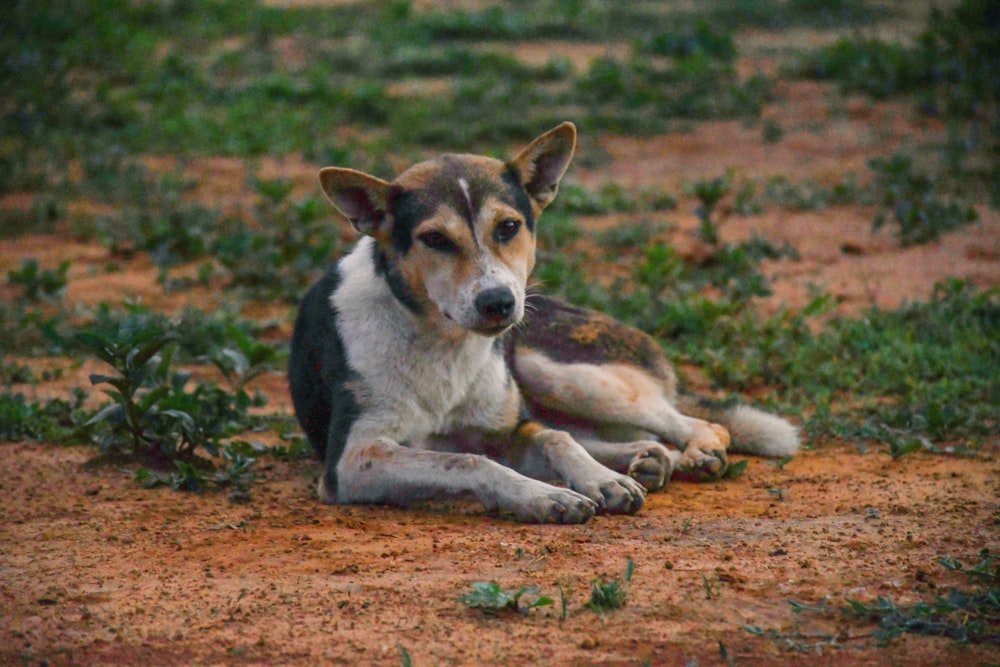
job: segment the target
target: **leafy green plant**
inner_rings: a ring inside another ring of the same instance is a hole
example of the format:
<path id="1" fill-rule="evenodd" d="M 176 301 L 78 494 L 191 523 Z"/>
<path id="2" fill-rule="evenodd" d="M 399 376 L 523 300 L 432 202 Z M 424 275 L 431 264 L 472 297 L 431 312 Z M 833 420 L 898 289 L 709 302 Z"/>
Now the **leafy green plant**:
<path id="1" fill-rule="evenodd" d="M 21 270 L 8 272 L 8 283 L 22 287 L 22 298 L 27 301 L 36 302 L 43 299 L 50 301 L 55 301 L 61 298 L 67 284 L 67 277 L 71 262 L 63 261 L 57 269 L 42 269 L 38 260 L 34 258 L 22 259 Z"/>
<path id="2" fill-rule="evenodd" d="M 892 221 L 898 225 L 896 235 L 903 246 L 927 243 L 935 240 L 948 231 L 968 225 L 978 220 L 978 215 L 973 207 L 961 204 L 952 200 L 942 199 L 930 178 L 914 172 L 911 158 L 903 155 L 896 155 L 889 159 L 873 159 L 868 162 L 876 177 L 873 187 L 879 194 L 879 204 L 883 207 L 873 220 L 872 229 L 877 230 L 889 223 L 888 212 L 892 213 Z"/>
<path id="3" fill-rule="evenodd" d="M 175 459 L 192 460 L 200 447 L 211 456 L 219 456 L 219 440 L 239 433 L 248 426 L 247 408 L 263 403 L 261 398 L 251 398 L 241 389 L 231 395 L 210 383 L 198 382 L 193 390 L 186 389 L 192 375 L 184 371 L 172 371 L 171 365 L 176 348 L 176 334 L 155 330 L 122 330 L 113 336 L 91 330 L 80 332 L 76 337 L 115 370 L 115 375 L 93 374 L 90 381 L 95 385 L 107 384 L 114 388 L 103 390 L 113 401 L 91 418 L 89 425 L 105 427 L 99 439 L 100 450 L 107 456 L 168 461 Z"/>
<path id="4" fill-rule="evenodd" d="M 628 558 L 624 577 L 610 580 L 596 580 L 592 582 L 591 591 L 591 597 L 586 606 L 599 613 L 624 607 L 627 603 L 629 584 L 634 574 L 634 562 Z"/>
<path id="5" fill-rule="evenodd" d="M 0 393 L 0 440 L 17 442 L 28 440 L 57 443 L 68 442 L 88 442 L 87 424 L 92 412 L 83 407 L 88 395 L 81 388 L 73 388 L 69 400 L 58 398 L 44 402 L 27 400 L 24 394 Z"/>
<path id="6" fill-rule="evenodd" d="M 471 585 L 472 591 L 463 595 L 459 599 L 466 607 L 480 609 L 485 613 L 491 615 L 512 611 L 524 614 L 533 609 L 554 604 L 553 599 L 543 596 L 538 596 L 540 589 L 536 586 L 526 586 L 516 590 L 505 590 L 495 582 L 475 582 Z M 527 595 L 535 597 L 521 605 L 521 598 Z"/>
<path id="7" fill-rule="evenodd" d="M 701 204 L 696 208 L 695 213 L 699 220 L 698 235 L 703 241 L 711 245 L 717 245 L 720 241 L 717 222 L 713 218 L 713 214 L 718 204 L 729 192 L 732 186 L 732 174 L 727 173 L 726 175 L 709 180 L 699 180 L 689 184 L 685 188 L 686 192 L 697 197 Z"/>
<path id="8" fill-rule="evenodd" d="M 738 461 L 731 461 L 722 476 L 722 479 L 732 480 L 740 478 L 746 470 L 749 465 L 749 461 L 745 459 Z"/>

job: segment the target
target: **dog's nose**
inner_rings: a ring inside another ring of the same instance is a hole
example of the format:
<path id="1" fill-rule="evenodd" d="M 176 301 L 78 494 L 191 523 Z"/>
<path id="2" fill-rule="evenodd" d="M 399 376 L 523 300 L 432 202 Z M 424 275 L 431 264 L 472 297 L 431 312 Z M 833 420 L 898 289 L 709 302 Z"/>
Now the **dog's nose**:
<path id="1" fill-rule="evenodd" d="M 516 302 L 514 295 L 508 288 L 492 288 L 482 292 L 475 298 L 475 306 L 478 312 L 482 317 L 490 319 L 505 319 L 510 316 L 514 309 Z"/>

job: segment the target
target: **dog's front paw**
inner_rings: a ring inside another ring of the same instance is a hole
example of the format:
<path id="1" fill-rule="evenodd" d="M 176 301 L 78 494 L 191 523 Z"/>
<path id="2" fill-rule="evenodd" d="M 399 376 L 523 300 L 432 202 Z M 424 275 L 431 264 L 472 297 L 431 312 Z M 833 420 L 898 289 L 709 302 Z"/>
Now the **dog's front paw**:
<path id="1" fill-rule="evenodd" d="M 598 510 L 598 504 L 593 500 L 571 490 L 557 487 L 550 487 L 550 489 L 532 496 L 516 504 L 512 509 L 516 519 L 523 522 L 532 523 L 546 523 L 579 524 L 587 522 Z"/>
<path id="2" fill-rule="evenodd" d="M 640 483 L 630 477 L 616 473 L 611 473 L 601 479 L 591 479 L 571 485 L 573 489 L 597 503 L 600 513 L 619 514 L 634 514 L 643 506 L 645 499 L 645 490 Z"/>

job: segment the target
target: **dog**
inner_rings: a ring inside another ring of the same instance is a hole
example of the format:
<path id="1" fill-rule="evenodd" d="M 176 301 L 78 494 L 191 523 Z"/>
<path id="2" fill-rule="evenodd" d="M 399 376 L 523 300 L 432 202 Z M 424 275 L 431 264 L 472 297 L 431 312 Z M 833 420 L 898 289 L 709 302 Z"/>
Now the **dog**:
<path id="1" fill-rule="evenodd" d="M 296 417 L 324 466 L 316 491 L 325 504 L 410 504 L 424 500 L 469 499 L 523 522 L 582 524 L 597 513 L 633 514 L 643 506 L 647 492 L 662 488 L 673 476 L 718 477 L 726 470 L 730 433 L 741 452 L 788 457 L 800 446 L 796 429 L 783 419 L 746 406 L 706 412 L 701 418 L 681 413 L 674 371 L 654 339 L 605 316 L 529 290 L 540 214 L 552 202 L 576 149 L 576 127 L 568 121 L 538 137 L 509 161 L 468 154 L 447 154 L 412 166 L 390 182 L 348 168 L 323 168 L 318 175 L 323 192 L 361 235 L 355 247 L 307 291 L 300 305 L 290 347 L 289 380 Z"/>

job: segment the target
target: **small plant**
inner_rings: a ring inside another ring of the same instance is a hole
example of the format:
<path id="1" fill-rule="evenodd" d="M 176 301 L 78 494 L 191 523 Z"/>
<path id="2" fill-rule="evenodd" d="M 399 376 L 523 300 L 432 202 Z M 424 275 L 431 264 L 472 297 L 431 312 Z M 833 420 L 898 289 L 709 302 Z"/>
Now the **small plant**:
<path id="1" fill-rule="evenodd" d="M 54 399 L 44 402 L 29 402 L 22 394 L 0 393 L 0 441 L 79 442 L 87 442 L 87 429 L 85 425 L 93 414 L 82 406 L 88 396 L 81 388 L 73 388 L 70 400 Z"/>
<path id="2" fill-rule="evenodd" d="M 227 462 L 226 466 L 214 472 L 194 463 L 174 458 L 175 472 L 161 472 L 140 467 L 135 474 L 135 480 L 145 488 L 154 488 L 158 486 L 167 486 L 176 491 L 186 491 L 198 493 L 210 488 L 229 490 L 229 500 L 234 503 L 247 502 L 250 498 L 249 484 L 256 479 L 256 473 L 252 468 L 258 463 L 256 459 L 227 447 L 221 451 Z"/>
<path id="3" fill-rule="evenodd" d="M 407 649 L 403 646 L 401 642 L 397 642 L 397 647 L 399 651 L 401 664 L 404 667 L 413 667 L 413 662 L 411 657 Z"/>
<path id="4" fill-rule="evenodd" d="M 743 474 L 749 465 L 749 461 L 745 459 L 743 460 L 730 462 L 729 466 L 726 469 L 722 476 L 722 479 L 731 480 L 740 478 Z"/>
<path id="5" fill-rule="evenodd" d="M 536 608 L 552 605 L 554 601 L 550 598 L 538 595 L 541 590 L 536 586 L 525 586 L 515 591 L 502 589 L 496 582 L 473 582 L 471 591 L 458 599 L 469 608 L 477 608 L 489 615 L 495 615 L 505 612 L 516 612 L 525 614 Z M 527 595 L 535 597 L 521 605 L 521 598 Z"/>
<path id="6" fill-rule="evenodd" d="M 634 574 L 634 562 L 628 558 L 624 578 L 616 578 L 610 581 L 598 580 L 592 581 L 591 597 L 586 606 L 599 613 L 624 607 L 627 602 L 629 584 Z"/>
<path id="7" fill-rule="evenodd" d="M 695 213 L 699 220 L 698 235 L 704 242 L 714 246 L 720 243 L 718 224 L 713 218 L 714 211 L 719 203 L 729 192 L 732 186 L 732 174 L 728 173 L 726 175 L 709 180 L 700 180 L 688 185 L 685 189 L 688 193 L 697 197 L 701 203 L 696 209 Z"/>
<path id="8" fill-rule="evenodd" d="M 911 157 L 897 154 L 889 159 L 874 159 L 869 161 L 869 166 L 876 175 L 874 188 L 878 194 L 881 209 L 873 220 L 872 229 L 876 231 L 889 223 L 889 213 L 898 227 L 896 235 L 903 246 L 922 244 L 934 241 L 947 232 L 970 224 L 978 220 L 978 215 L 973 207 L 941 198 L 931 178 L 914 172 Z"/>
<path id="9" fill-rule="evenodd" d="M 113 401 L 94 415 L 86 424 L 96 430 L 95 436 L 104 457 L 153 463 L 159 466 L 172 462 L 176 470 L 168 475 L 141 471 L 136 478 L 146 486 L 166 484 L 177 490 L 202 491 L 209 481 L 219 487 L 231 487 L 233 500 L 245 500 L 255 459 L 246 454 L 221 447 L 220 441 L 244 431 L 251 424 L 247 411 L 250 406 L 263 404 L 263 398 L 249 398 L 237 379 L 238 388 L 231 394 L 210 383 L 198 382 L 189 390 L 190 373 L 170 370 L 176 348 L 176 334 L 155 329 L 149 330 L 122 328 L 113 334 L 92 330 L 79 333 L 77 337 L 117 372 L 113 375 L 93 374 L 90 381 L 95 385 L 107 384 L 114 388 L 103 390 Z M 229 462 L 223 470 L 210 476 L 203 471 L 212 469 L 211 463 L 199 456 L 199 449 L 211 456 L 222 456 Z"/>
<path id="10" fill-rule="evenodd" d="M 772 119 L 766 119 L 763 124 L 762 133 L 762 139 L 765 144 L 774 144 L 779 142 L 784 138 L 785 132 L 781 125 L 776 121 Z"/>
<path id="11" fill-rule="evenodd" d="M 702 576 L 703 590 L 705 594 L 705 600 L 711 600 L 717 598 L 719 591 L 719 578 L 714 575 L 710 578 L 703 574 Z"/>
<path id="12" fill-rule="evenodd" d="M 920 440 L 916 438 L 909 438 L 905 439 L 898 437 L 890 437 L 889 442 L 890 454 L 893 460 L 898 460 L 907 455 L 921 450 L 923 446 Z"/>
<path id="13" fill-rule="evenodd" d="M 23 259 L 20 271 L 8 271 L 8 280 L 10 284 L 22 287 L 22 299 L 31 302 L 36 302 L 41 300 L 54 301 L 60 300 L 67 284 L 67 276 L 71 263 L 67 261 L 62 262 L 57 269 L 42 269 L 38 260 L 34 258 Z"/>

